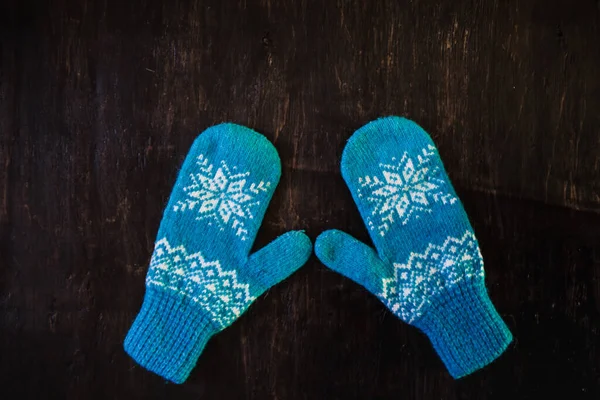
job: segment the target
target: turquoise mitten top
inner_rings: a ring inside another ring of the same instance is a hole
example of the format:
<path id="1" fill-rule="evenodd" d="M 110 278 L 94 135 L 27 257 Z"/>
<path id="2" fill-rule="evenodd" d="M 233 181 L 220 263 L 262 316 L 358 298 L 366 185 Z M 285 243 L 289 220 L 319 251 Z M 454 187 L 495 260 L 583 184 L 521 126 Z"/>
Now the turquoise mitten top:
<path id="1" fill-rule="evenodd" d="M 342 157 L 342 173 L 368 229 L 377 251 L 339 230 L 326 231 L 318 237 L 315 247 L 316 254 L 325 265 L 352 279 L 377 296 L 399 318 L 419 328 L 427 334 L 452 376 L 458 378 L 471 373 L 491 362 L 501 354 L 512 340 L 512 335 L 492 304 L 485 289 L 483 262 L 477 241 L 466 214 L 449 180 L 435 146 L 428 134 L 414 122 L 400 117 L 388 117 L 370 123 L 358 130 L 349 140 Z"/>
<path id="2" fill-rule="evenodd" d="M 247 128 L 233 124 L 221 124 L 208 129 L 195 140 L 184 162 L 163 215 L 146 279 L 146 292 L 142 307 L 125 340 L 124 349 L 142 366 L 176 383 L 185 382 L 210 336 L 229 325 L 247 309 L 252 302 L 266 290 L 287 277 L 306 262 L 312 250 L 311 242 L 301 231 L 289 232 L 255 253 L 249 254 L 267 207 L 280 178 L 281 169 L 279 157 L 273 145 L 263 136 Z"/>

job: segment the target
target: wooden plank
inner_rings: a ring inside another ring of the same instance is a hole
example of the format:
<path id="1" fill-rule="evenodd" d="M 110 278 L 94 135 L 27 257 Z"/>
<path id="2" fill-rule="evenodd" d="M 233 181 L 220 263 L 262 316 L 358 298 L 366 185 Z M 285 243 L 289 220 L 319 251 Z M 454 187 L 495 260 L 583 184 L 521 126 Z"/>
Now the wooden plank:
<path id="1" fill-rule="evenodd" d="M 202 398 L 206 399 L 403 398 L 435 399 L 482 398 L 597 398 L 600 393 L 600 136 L 600 10 L 597 1 L 435 1 L 268 0 L 140 1 L 63 0 L 31 2 L 10 0 L 0 6 L 0 350 L 0 391 L 8 398 Z M 351 132 L 374 118 L 394 113 L 417 120 L 432 135 L 478 235 L 486 261 L 487 281 L 492 298 L 517 339 L 508 352 L 492 366 L 464 380 L 453 382 L 422 333 L 394 318 L 370 293 L 322 266 L 314 256 L 302 270 L 260 298 L 242 318 L 211 341 L 187 384 L 170 385 L 136 365 L 122 350 L 122 341 L 143 299 L 145 273 L 162 213 L 178 169 L 197 133 L 223 120 L 247 125 L 265 134 L 276 146 L 283 162 L 283 176 L 257 239 L 256 249 L 289 229 L 306 229 L 313 240 L 323 229 L 341 228 L 368 242 L 368 235 L 339 173 L 339 157 Z"/>

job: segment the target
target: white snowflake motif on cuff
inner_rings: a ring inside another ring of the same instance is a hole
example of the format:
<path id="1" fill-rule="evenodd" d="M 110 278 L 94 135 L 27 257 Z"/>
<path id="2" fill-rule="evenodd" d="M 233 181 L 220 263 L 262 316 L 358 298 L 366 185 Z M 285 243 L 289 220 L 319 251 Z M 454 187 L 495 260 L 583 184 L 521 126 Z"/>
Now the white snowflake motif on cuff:
<path id="1" fill-rule="evenodd" d="M 367 176 L 359 178 L 358 198 L 365 198 L 367 202 L 374 205 L 367 219 L 368 228 L 376 231 L 383 237 L 398 218 L 401 222 L 405 226 L 411 217 L 419 218 L 421 213 L 432 213 L 431 207 L 432 203 L 453 204 L 458 200 L 445 188 L 446 182 L 442 179 L 437 178 L 440 172 L 440 166 L 435 165 L 432 161 L 437 154 L 434 146 L 430 145 L 422 150 L 415 163 L 405 152 L 400 160 L 396 163 L 396 158 L 392 158 L 392 164 L 379 164 L 383 178 L 376 176 Z"/>
<path id="2" fill-rule="evenodd" d="M 146 279 L 146 285 L 159 287 L 163 290 L 168 290 L 192 300 L 208 313 L 213 321 L 223 328 L 232 323 L 249 305 L 255 298 L 250 295 L 250 285 L 238 281 L 236 269 L 224 270 L 218 260 L 209 261 L 199 252 L 189 255 L 183 245 L 172 247 L 165 237 L 164 238 L 156 242 L 149 269 Z"/>
<path id="3" fill-rule="evenodd" d="M 464 279 L 468 279 L 477 276 L 484 278 L 483 260 L 474 234 L 470 231 L 466 231 L 462 237 L 449 237 L 440 245 L 430 243 L 423 253 L 411 253 L 406 263 L 394 263 L 394 276 L 382 280 L 382 291 L 379 296 L 387 307 L 407 323 L 411 323 L 422 315 L 431 299 L 446 289 L 454 286 Z"/>
<path id="4" fill-rule="evenodd" d="M 183 188 L 185 198 L 176 202 L 172 210 L 176 212 L 184 212 L 196 209 L 198 219 L 210 219 L 209 225 L 216 223 L 222 231 L 229 226 L 242 241 L 246 241 L 248 232 L 245 225 L 246 221 L 253 218 L 252 208 L 261 203 L 255 198 L 261 193 L 267 193 L 271 182 L 247 183 L 250 172 L 238 173 L 236 165 L 231 168 L 222 160 L 220 168 L 215 168 L 204 155 L 199 155 L 197 162 L 199 168 L 198 172 L 190 174 L 191 183 Z"/>

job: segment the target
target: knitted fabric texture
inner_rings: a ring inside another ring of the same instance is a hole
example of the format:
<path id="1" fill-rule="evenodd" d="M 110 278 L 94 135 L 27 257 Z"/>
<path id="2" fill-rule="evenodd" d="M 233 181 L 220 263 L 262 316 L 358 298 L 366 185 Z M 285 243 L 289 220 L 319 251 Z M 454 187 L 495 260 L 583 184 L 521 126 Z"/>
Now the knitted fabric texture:
<path id="1" fill-rule="evenodd" d="M 388 117 L 370 123 L 357 131 L 349 140 L 342 157 L 342 173 L 369 231 L 377 251 L 341 231 L 334 230 L 326 231 L 318 237 L 315 247 L 316 254 L 325 265 L 352 279 L 374 294 L 399 318 L 421 329 L 429 338 L 452 376 L 458 378 L 469 374 L 485 366 L 499 356 L 512 340 L 512 335 L 490 301 L 484 283 L 483 261 L 478 244 L 465 212 L 449 180 L 435 146 L 425 131 L 412 121 L 397 117 Z"/>
<path id="2" fill-rule="evenodd" d="M 311 241 L 301 232 L 288 232 L 254 254 L 248 255 L 281 173 L 279 156 L 270 142 L 263 136 L 247 128 L 232 124 L 221 124 L 208 129 L 195 140 L 179 174 L 162 219 L 146 279 L 146 292 L 142 307 L 125 340 L 124 346 L 127 353 L 142 366 L 175 383 L 182 383 L 187 378 L 210 337 L 228 326 L 246 310 L 252 302 L 266 290 L 287 277 L 306 262 L 312 250 Z"/>

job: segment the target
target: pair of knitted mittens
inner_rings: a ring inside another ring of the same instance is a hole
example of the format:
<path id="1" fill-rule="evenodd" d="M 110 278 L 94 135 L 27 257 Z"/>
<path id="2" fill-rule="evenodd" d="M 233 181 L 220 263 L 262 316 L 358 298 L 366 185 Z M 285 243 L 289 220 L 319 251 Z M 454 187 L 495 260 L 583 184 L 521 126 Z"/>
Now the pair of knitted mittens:
<path id="1" fill-rule="evenodd" d="M 417 124 L 403 118 L 389 117 L 372 122 L 355 133 L 349 141 L 342 159 L 342 174 L 348 185 L 371 234 L 376 250 L 339 231 L 326 231 L 318 237 L 315 248 L 317 256 L 325 265 L 352 279 L 377 296 L 395 315 L 425 332 L 453 377 L 458 378 L 485 366 L 499 356 L 513 338 L 494 308 L 485 290 L 483 263 L 477 242 L 464 210 L 452 187 L 431 139 Z M 301 232 L 289 232 L 250 256 L 250 249 L 280 176 L 280 160 L 274 147 L 261 135 L 247 128 L 232 124 L 222 124 L 208 129 L 196 139 L 183 165 L 163 216 L 146 280 L 146 292 L 142 307 L 125 340 L 125 349 L 139 364 L 173 382 L 181 383 L 188 377 L 209 338 L 235 321 L 264 291 L 286 278 L 306 262 L 312 251 L 311 241 Z"/>

